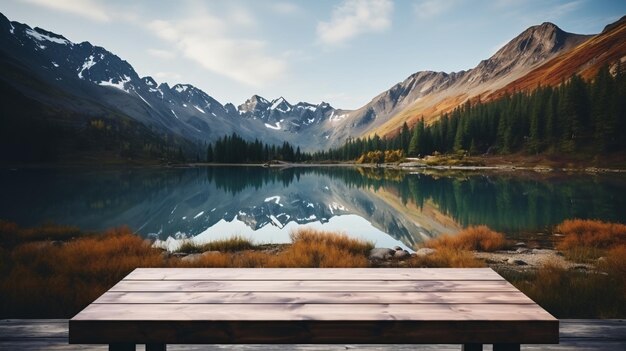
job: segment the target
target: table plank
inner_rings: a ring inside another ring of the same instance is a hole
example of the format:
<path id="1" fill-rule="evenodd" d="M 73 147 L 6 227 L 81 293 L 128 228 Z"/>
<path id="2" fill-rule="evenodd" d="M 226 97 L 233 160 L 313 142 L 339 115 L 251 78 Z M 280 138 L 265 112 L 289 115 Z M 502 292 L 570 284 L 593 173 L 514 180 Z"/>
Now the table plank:
<path id="1" fill-rule="evenodd" d="M 557 320 L 537 305 L 525 304 L 438 304 L 433 304 L 91 304 L 72 319 L 73 321 L 90 320 L 98 320 L 119 321 L 123 320 L 154 321 L 164 320 L 169 321 L 306 321 L 314 320 L 325 321 L 397 321 L 401 320 L 432 321 L 487 321 L 491 320 L 504 321 L 522 320 L 529 321 L 555 321 Z"/>
<path id="2" fill-rule="evenodd" d="M 220 269 L 137 269 L 70 320 L 70 343 L 344 343 L 558 343 L 558 321 L 489 268 L 468 269 Z"/>
<path id="3" fill-rule="evenodd" d="M 190 304 L 234 304 L 258 304 L 262 303 L 269 304 L 304 304 L 391 304 L 395 303 L 408 304 L 433 303 L 446 304 L 450 303 L 457 304 L 493 303 L 508 304 L 535 304 L 532 300 L 522 293 L 517 291 L 479 292 L 346 292 L 339 293 L 335 292 L 115 292 L 109 291 L 92 303 L 99 304 L 142 304 L 146 303 L 175 304 L 185 303 Z"/>
<path id="4" fill-rule="evenodd" d="M 108 290 L 113 292 L 144 291 L 148 292 L 153 291 L 191 292 L 196 291 L 247 292 L 320 292 L 324 291 L 337 292 L 355 291 L 366 292 L 393 291 L 398 292 L 421 291 L 480 291 L 519 291 L 512 285 L 502 279 L 498 281 L 429 281 L 425 280 L 421 281 L 314 281 L 267 281 L 263 280 L 257 281 L 250 280 L 234 281 L 223 280 L 203 281 L 150 280 L 141 281 L 133 280 L 123 280 Z"/>
<path id="5" fill-rule="evenodd" d="M 242 280 L 266 280 L 271 281 L 282 280 L 411 280 L 503 280 L 503 278 L 490 268 L 466 268 L 462 269 L 450 268 L 330 268 L 319 269 L 311 268 L 257 268 L 253 269 L 245 268 L 138 268 L 128 275 L 124 280 Z"/>

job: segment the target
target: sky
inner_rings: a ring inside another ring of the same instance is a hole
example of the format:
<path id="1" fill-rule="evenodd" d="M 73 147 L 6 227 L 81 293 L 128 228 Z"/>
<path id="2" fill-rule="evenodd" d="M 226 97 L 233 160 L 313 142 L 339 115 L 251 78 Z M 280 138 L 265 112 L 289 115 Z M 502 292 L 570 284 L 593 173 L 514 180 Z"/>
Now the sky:
<path id="1" fill-rule="evenodd" d="M 215 0 L 211 1 L 189 0 L 176 1 L 148 0 L 2 0 L 0 11 L 11 20 L 46 29 L 64 36 L 74 42 L 86 41 L 105 48 L 130 63 L 141 76 L 152 76 L 158 83 L 187 83 L 198 87 L 224 104 L 230 102 L 239 105 L 255 93 L 271 100 L 282 96 L 293 104 L 303 100 L 312 103 L 328 102 L 336 108 L 353 109 L 363 106 L 374 97 L 417 71 L 428 70 L 449 72 L 470 69 L 530 26 L 552 21 L 565 31 L 582 34 L 594 34 L 626 14 L 626 0 L 316 0 Z"/>

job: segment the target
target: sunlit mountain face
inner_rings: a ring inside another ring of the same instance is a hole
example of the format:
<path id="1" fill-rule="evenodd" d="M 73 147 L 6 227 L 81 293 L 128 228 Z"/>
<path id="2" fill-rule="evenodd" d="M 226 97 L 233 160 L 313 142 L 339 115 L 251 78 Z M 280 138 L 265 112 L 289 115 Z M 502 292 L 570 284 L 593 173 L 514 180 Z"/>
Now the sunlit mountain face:
<path id="1" fill-rule="evenodd" d="M 410 174 L 398 171 L 361 168 L 337 167 L 268 169 L 260 167 L 209 167 L 205 168 L 113 170 L 101 171 L 54 170 L 48 171 L 0 171 L 0 189 L 12 202 L 3 202 L 0 208 L 0 217 L 24 225 L 34 225 L 49 221 L 77 226 L 86 230 L 97 230 L 126 225 L 141 235 L 166 242 L 172 248 L 180 239 L 189 238 L 203 242 L 240 234 L 258 243 L 289 243 L 289 234 L 305 225 L 321 230 L 338 231 L 375 242 L 377 246 L 401 246 L 409 249 L 425 239 L 447 233 L 453 233 L 468 225 L 485 224 L 506 234 L 542 230 L 567 218 L 594 218 L 619 221 L 626 200 L 618 194 L 626 193 L 626 179 L 622 176 L 578 176 L 505 174 L 475 175 Z"/>

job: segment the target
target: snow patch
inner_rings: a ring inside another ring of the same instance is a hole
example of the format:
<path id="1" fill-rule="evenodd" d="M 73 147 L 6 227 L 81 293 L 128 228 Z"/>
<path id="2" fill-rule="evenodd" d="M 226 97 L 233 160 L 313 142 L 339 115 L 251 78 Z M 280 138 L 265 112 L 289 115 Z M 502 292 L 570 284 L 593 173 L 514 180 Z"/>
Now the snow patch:
<path id="1" fill-rule="evenodd" d="M 84 62 L 78 74 L 78 76 L 80 79 L 84 79 L 83 75 L 81 74 L 86 70 L 88 70 L 96 64 L 95 60 L 93 55 L 90 55 L 87 60 L 87 61 Z"/>
<path id="2" fill-rule="evenodd" d="M 204 211 L 202 211 L 200 212 L 193 217 L 195 219 L 196 219 L 204 214 Z"/>
<path id="3" fill-rule="evenodd" d="M 269 216 L 271 220 L 274 224 L 280 228 L 283 228 L 283 224 L 273 215 L 271 215 Z"/>
<path id="4" fill-rule="evenodd" d="M 152 107 L 150 103 L 149 103 L 138 93 L 136 93 L 141 99 L 142 100 L 149 106 Z"/>
<path id="5" fill-rule="evenodd" d="M 199 107 L 195 105 L 192 106 L 200 112 L 204 114 L 206 114 L 206 112 Z"/>
<path id="6" fill-rule="evenodd" d="M 181 93 L 187 90 L 188 87 L 185 85 L 176 85 L 174 89 L 179 93 Z"/>
<path id="7" fill-rule="evenodd" d="M 54 67 L 59 67 L 59 65 L 55 62 L 53 61 L 51 62 Z"/>
<path id="8" fill-rule="evenodd" d="M 131 80 L 130 76 L 124 75 L 123 79 L 122 79 L 118 82 L 113 82 L 113 78 L 112 78 L 107 81 L 103 81 L 96 83 L 99 85 L 104 86 L 108 86 L 113 87 L 126 92 L 126 93 L 130 93 L 129 91 L 125 89 L 124 85 Z"/>
<path id="9" fill-rule="evenodd" d="M 40 33 L 32 29 L 26 29 L 25 33 L 29 36 L 39 41 L 47 41 L 59 44 L 67 45 L 71 45 L 73 44 L 69 41 L 65 39 L 58 38 L 52 37 L 48 35 Z M 13 27 L 11 24 L 11 33 L 13 33 Z"/>
<path id="10" fill-rule="evenodd" d="M 170 110 L 175 117 L 176 119 L 180 119 L 173 110 Z"/>
<path id="11" fill-rule="evenodd" d="M 265 199 L 264 202 L 270 202 L 274 201 L 277 204 L 282 207 L 284 205 L 280 203 L 280 196 L 273 196 Z"/>
<path id="12" fill-rule="evenodd" d="M 280 122 L 276 122 L 275 125 L 271 125 L 267 123 L 263 124 L 265 125 L 265 127 L 275 130 L 281 130 L 281 127 Z"/>

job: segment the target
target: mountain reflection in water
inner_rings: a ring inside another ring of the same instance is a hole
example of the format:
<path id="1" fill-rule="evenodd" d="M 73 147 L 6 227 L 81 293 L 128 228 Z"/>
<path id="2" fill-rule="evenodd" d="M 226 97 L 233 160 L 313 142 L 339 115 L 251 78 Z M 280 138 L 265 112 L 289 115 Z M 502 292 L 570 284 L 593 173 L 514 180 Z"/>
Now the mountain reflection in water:
<path id="1" fill-rule="evenodd" d="M 0 190 L 4 197 L 0 205 L 0 218 L 28 225 L 50 222 L 74 225 L 87 230 L 98 230 L 126 224 L 142 235 L 164 239 L 198 236 L 197 240 L 208 241 L 233 235 L 247 236 L 259 243 L 289 241 L 289 232 L 303 225 L 313 226 L 318 229 L 338 231 L 375 241 L 378 246 L 398 245 L 411 248 L 419 241 L 445 233 L 452 233 L 467 225 L 485 224 L 494 229 L 510 233 L 540 230 L 568 218 L 593 218 L 623 222 L 626 205 L 626 177 L 619 175 L 512 174 L 411 174 L 401 171 L 347 167 L 299 167 L 281 168 L 238 167 L 158 168 L 115 170 L 0 170 Z"/>

